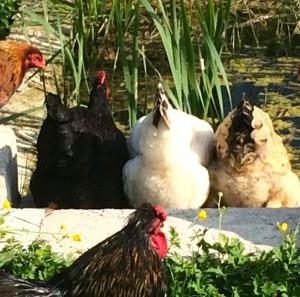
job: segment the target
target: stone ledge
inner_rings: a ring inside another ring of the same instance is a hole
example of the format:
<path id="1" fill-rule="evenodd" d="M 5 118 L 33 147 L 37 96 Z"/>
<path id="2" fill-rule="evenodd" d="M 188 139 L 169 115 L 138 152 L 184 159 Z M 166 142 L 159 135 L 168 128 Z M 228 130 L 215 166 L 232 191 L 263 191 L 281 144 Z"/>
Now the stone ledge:
<path id="1" fill-rule="evenodd" d="M 13 203 L 18 203 L 19 196 L 18 192 L 17 163 L 17 151 L 16 138 L 12 128 L 8 127 L 9 126 L 0 125 L 0 200 L 1 206 L 4 199 L 8 199 Z"/>
<path id="2" fill-rule="evenodd" d="M 132 210 L 117 210 L 113 209 L 97 210 L 68 210 L 22 209 L 11 209 L 5 217 L 5 224 L 13 230 L 25 229 L 24 230 L 7 236 L 12 236 L 21 241 L 25 244 L 29 244 L 33 239 L 44 239 L 50 242 L 55 251 L 64 253 L 69 252 L 81 253 L 121 229 Z M 278 246 L 282 241 L 282 234 L 277 230 L 276 223 L 279 221 L 287 221 L 290 229 L 294 228 L 299 221 L 300 208 L 280 209 L 228 208 L 225 213 L 222 222 L 222 232 L 230 237 L 239 237 L 244 244 L 246 252 L 254 252 L 260 250 L 267 250 L 274 246 Z M 210 242 L 217 241 L 219 232 L 218 227 L 219 218 L 217 209 L 207 209 L 207 220 L 203 221 L 196 220 L 197 210 L 193 209 L 185 210 L 171 209 L 167 209 L 168 218 L 164 228 L 165 233 L 169 237 L 169 229 L 172 225 L 179 234 L 182 245 L 181 253 L 187 255 L 191 253 L 188 246 L 190 242 L 189 238 L 193 236 L 195 230 L 210 228 L 206 235 L 206 239 Z M 76 242 L 65 236 L 67 234 L 79 233 L 81 237 L 81 242 Z M 60 229 L 61 224 L 66 224 L 66 231 Z M 8 211 L 1 209 L 0 214 Z M 3 240 L 0 244 L 1 249 L 4 244 Z"/>

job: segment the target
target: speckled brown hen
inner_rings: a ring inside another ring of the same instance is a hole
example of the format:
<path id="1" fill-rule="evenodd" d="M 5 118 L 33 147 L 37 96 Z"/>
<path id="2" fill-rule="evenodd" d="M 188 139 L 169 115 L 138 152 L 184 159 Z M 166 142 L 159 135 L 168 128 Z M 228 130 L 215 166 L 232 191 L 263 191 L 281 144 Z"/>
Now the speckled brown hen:
<path id="1" fill-rule="evenodd" d="M 213 161 L 209 168 L 211 184 L 211 190 L 209 199 L 205 206 L 214 206 L 214 201 L 218 196 L 218 191 L 223 193 L 222 201 L 226 206 L 241 207 L 295 207 L 300 205 L 300 184 L 297 176 L 292 171 L 288 154 L 280 136 L 275 132 L 269 115 L 257 107 L 252 105 L 244 99 L 235 110 L 231 111 L 218 128 L 215 134 L 215 143 L 216 153 Z"/>
<path id="2" fill-rule="evenodd" d="M 21 84 L 23 80 L 25 74 L 28 69 L 33 68 L 43 68 L 45 64 L 45 61 L 42 54 L 39 49 L 29 44 L 24 42 L 9 41 L 3 40 L 5 41 L 0 41 L 0 108 L 8 102 L 16 90 Z"/>
<path id="3" fill-rule="evenodd" d="M 166 238 L 161 229 L 163 223 L 166 219 L 166 214 L 162 208 L 158 205 L 153 207 L 149 205 L 144 206 L 132 213 L 126 226 L 121 230 L 97 245 L 82 255 L 70 266 L 46 283 L 25 281 L 12 276 L 5 272 L 0 272 L 0 297 L 11 297 L 15 296 L 26 297 L 136 297 L 163 297 L 165 292 L 164 271 L 161 259 L 166 256 L 167 250 L 167 243 Z"/>

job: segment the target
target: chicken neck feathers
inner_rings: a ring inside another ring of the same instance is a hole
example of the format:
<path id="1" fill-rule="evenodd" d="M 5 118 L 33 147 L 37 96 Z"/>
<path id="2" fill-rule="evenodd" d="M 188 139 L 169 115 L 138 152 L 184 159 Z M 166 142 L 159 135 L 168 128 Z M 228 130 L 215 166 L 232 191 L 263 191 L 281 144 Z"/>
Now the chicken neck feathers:
<path id="1" fill-rule="evenodd" d="M 4 40 L 0 42 L 0 108 L 7 103 L 16 90 L 21 84 L 23 80 L 26 70 L 25 59 L 27 58 L 28 52 L 33 50 L 40 52 L 36 48 L 29 44 L 22 42 Z"/>
<path id="2" fill-rule="evenodd" d="M 61 288 L 62 292 L 68 292 L 63 296 L 73 296 L 80 297 L 93 296 L 91 292 L 97 292 L 96 297 L 124 297 L 163 296 L 163 269 L 162 264 L 156 253 L 151 246 L 147 235 L 138 233 L 130 234 L 130 226 L 99 244 L 90 250 L 77 260 L 74 264 L 50 281 L 52 285 Z M 148 289 L 139 292 L 144 285 Z M 150 265 L 147 270 L 145 265 Z"/>
<path id="3" fill-rule="evenodd" d="M 8 52 L 6 49 L 1 48 L 1 41 L 0 44 L 0 108 L 7 103 L 13 94 L 20 85 L 23 79 L 25 73 L 25 69 L 23 66 L 21 61 L 18 61 L 19 57 L 18 56 Z"/>

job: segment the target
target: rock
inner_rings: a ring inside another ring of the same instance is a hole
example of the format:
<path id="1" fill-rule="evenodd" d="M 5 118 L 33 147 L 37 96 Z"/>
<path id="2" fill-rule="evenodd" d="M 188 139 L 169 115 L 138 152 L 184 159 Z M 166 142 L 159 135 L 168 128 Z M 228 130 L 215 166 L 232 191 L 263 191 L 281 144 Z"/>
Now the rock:
<path id="1" fill-rule="evenodd" d="M 17 205 L 19 202 L 18 184 L 17 167 L 17 153 L 16 138 L 12 128 L 0 124 L 0 205 L 2 205 L 4 199 L 8 199 L 12 205 Z"/>
<path id="2" fill-rule="evenodd" d="M 134 210 L 101 209 L 103 210 L 74 210 L 30 209 L 12 209 L 5 217 L 5 224 L 12 231 L 11 236 L 20 241 L 25 245 L 31 243 L 35 239 L 44 239 L 49 242 L 55 251 L 62 253 L 72 252 L 73 253 L 80 253 L 92 247 L 109 236 L 120 230 L 124 225 L 128 215 Z M 208 229 L 205 235 L 205 239 L 211 243 L 220 240 L 220 232 L 231 238 L 236 237 L 240 239 L 245 247 L 245 252 L 255 252 L 259 250 L 268 250 L 275 246 L 279 246 L 282 242 L 283 236 L 277 228 L 277 222 L 287 222 L 290 230 L 296 227 L 299 219 L 299 209 L 296 208 L 280 209 L 231 208 L 226 210 L 222 218 L 221 225 L 221 230 L 219 230 L 219 218 L 218 209 L 206 209 L 207 213 L 207 220 L 199 220 L 197 217 L 197 209 L 191 209 L 182 210 L 176 209 L 166 209 L 168 217 L 163 229 L 168 238 L 170 238 L 169 231 L 171 226 L 178 232 L 182 248 L 178 251 L 183 255 L 190 255 L 192 250 L 198 249 L 195 241 L 190 245 L 191 241 L 191 237 L 195 236 L 195 232 L 203 231 L 204 229 Z M 73 241 L 68 235 L 79 233 L 82 241 Z M 3 239 L 0 245 L 0 250 L 5 243 Z M 65 224 L 65 230 L 61 229 L 61 224 Z"/>

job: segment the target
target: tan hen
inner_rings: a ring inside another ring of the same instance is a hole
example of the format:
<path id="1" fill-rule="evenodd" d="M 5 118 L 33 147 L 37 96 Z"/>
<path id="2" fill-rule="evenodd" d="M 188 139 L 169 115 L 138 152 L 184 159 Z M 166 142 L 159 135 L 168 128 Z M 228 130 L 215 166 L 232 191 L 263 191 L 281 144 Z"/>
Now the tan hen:
<path id="1" fill-rule="evenodd" d="M 215 134 L 215 147 L 216 151 L 214 159 L 210 166 L 210 170 L 211 187 L 210 196 L 206 206 L 214 206 L 215 200 L 218 196 L 218 192 L 222 192 L 223 196 L 222 200 L 224 205 L 236 207 L 293 207 L 300 206 L 300 185 L 298 177 L 292 171 L 288 154 L 283 144 L 280 136 L 275 132 L 269 115 L 257 107 L 252 105 L 244 99 L 235 110 L 231 111 L 218 128 Z"/>

